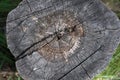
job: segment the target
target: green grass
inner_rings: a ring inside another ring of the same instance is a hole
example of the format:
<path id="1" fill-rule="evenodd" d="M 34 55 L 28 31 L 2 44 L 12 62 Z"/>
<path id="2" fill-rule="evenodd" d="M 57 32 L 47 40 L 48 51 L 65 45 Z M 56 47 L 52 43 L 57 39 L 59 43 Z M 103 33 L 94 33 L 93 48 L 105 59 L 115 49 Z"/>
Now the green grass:
<path id="1" fill-rule="evenodd" d="M 116 12 L 118 17 L 120 18 L 120 12 Z"/>
<path id="2" fill-rule="evenodd" d="M 7 80 L 23 80 L 20 76 L 16 76 L 12 77 L 14 76 L 9 76 Z"/>
<path id="3" fill-rule="evenodd" d="M 5 33 L 4 35 L 3 30 L 1 30 L 5 25 L 6 18 L 8 13 L 18 5 L 18 3 L 22 0 L 0 0 L 0 73 L 4 71 L 6 68 L 10 68 L 13 72 L 16 71 L 15 65 L 15 61 L 14 58 L 7 47 L 6 38 Z M 7 80 L 22 80 L 20 76 L 13 75 L 15 76 L 9 75 L 11 76 L 8 76 Z M 3 80 L 1 78 L 0 76 L 0 80 Z"/>
<path id="4" fill-rule="evenodd" d="M 7 12 L 11 10 L 16 7 L 21 0 L 0 0 L 0 12 Z"/>
<path id="5" fill-rule="evenodd" d="M 0 64 L 1 62 L 0 66 L 0 70 L 1 70 L 3 65 L 5 64 L 3 63 L 9 63 L 11 65 L 15 64 L 14 63 L 14 59 L 11 55 L 9 50 L 7 48 L 6 39 L 5 35 L 1 32 L 0 33 Z"/>
<path id="6" fill-rule="evenodd" d="M 8 65 L 10 69 L 11 67 L 11 72 L 12 72 L 16 71 L 15 66 L 15 62 L 14 58 L 11 54 L 9 50 L 10 49 L 7 49 L 6 39 L 5 35 L 1 32 L 0 33 L 0 72 L 4 72 L 4 69 L 6 73 L 7 71 L 6 72 L 5 68 L 8 68 Z M 13 75 L 9 75 L 7 79 L 8 80 L 22 80 L 20 76 Z M 2 76 L 1 78 L 0 76 L 0 80 L 3 80 Z M 1 77 L 1 73 L 0 75 Z M 9 71 L 8 70 L 8 72 L 9 72 Z M 4 74 L 3 73 L 3 75 L 4 75 Z M 5 80 L 5 79 L 4 78 L 4 80 Z"/>
<path id="7" fill-rule="evenodd" d="M 106 69 L 100 74 L 93 79 L 95 80 L 99 80 L 97 79 L 104 80 L 111 80 L 109 79 L 116 80 L 120 80 L 120 44 L 117 49 L 116 50 L 116 51 L 113 56 L 111 61 Z"/>

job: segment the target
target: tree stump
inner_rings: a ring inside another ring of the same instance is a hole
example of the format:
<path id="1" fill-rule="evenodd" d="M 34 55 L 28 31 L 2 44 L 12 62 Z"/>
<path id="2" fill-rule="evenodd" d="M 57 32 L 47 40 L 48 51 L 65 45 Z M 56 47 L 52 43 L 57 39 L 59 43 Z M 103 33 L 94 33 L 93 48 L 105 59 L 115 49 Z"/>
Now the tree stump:
<path id="1" fill-rule="evenodd" d="M 120 41 L 120 24 L 119 20 L 115 14 L 104 5 L 101 1 L 97 0 L 23 0 L 18 6 L 18 7 L 13 10 L 8 14 L 6 31 L 8 47 L 16 59 L 16 66 L 19 73 L 23 79 L 28 80 L 91 80 L 94 76 L 102 71 L 107 65 Z"/>

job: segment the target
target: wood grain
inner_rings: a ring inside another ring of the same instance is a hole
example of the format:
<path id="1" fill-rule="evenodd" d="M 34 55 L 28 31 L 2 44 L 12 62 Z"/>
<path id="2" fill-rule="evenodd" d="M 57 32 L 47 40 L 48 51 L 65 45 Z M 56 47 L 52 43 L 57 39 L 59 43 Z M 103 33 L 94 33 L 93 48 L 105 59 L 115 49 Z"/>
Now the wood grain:
<path id="1" fill-rule="evenodd" d="M 8 15 L 6 27 L 6 32 L 8 47 L 16 59 L 16 66 L 19 73 L 24 80 L 91 80 L 94 76 L 102 71 L 106 67 L 110 60 L 114 52 L 120 41 L 120 22 L 116 15 L 110 10 L 99 0 L 23 0 L 18 6 L 18 7 L 11 11 Z"/>

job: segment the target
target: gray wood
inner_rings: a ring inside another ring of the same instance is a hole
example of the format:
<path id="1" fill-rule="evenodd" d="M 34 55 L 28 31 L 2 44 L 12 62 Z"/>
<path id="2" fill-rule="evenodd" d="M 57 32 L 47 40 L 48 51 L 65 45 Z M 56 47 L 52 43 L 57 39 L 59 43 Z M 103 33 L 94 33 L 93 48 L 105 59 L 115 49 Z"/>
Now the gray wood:
<path id="1" fill-rule="evenodd" d="M 8 47 L 16 59 L 16 66 L 19 73 L 23 79 L 28 80 L 90 80 L 97 74 L 104 70 L 105 66 L 106 67 L 110 60 L 114 52 L 120 41 L 120 22 L 116 15 L 104 5 L 101 1 L 97 0 L 23 0 L 18 6 L 18 7 L 11 11 L 8 15 L 6 27 L 6 32 Z"/>

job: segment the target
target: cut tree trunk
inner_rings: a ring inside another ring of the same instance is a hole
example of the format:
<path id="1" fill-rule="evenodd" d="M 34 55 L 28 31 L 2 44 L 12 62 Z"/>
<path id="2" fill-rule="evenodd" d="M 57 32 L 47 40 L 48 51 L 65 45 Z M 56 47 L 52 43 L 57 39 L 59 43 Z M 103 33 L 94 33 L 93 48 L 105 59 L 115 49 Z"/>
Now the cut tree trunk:
<path id="1" fill-rule="evenodd" d="M 6 32 L 8 47 L 16 59 L 16 66 L 19 73 L 23 79 L 28 80 L 91 80 L 95 75 L 99 73 L 106 67 L 110 60 L 114 52 L 120 41 L 120 24 L 119 20 L 115 14 L 104 5 L 101 1 L 97 0 L 23 0 L 18 6 L 18 7 L 11 11 L 8 15 L 7 21 Z"/>

